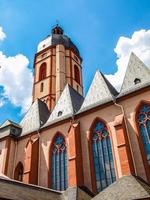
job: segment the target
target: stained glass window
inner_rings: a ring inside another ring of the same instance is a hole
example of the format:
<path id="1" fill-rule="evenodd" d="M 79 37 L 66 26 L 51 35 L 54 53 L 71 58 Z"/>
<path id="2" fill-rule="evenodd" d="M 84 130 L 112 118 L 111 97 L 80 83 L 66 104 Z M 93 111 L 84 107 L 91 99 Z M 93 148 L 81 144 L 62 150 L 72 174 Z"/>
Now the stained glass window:
<path id="1" fill-rule="evenodd" d="M 97 122 L 94 131 L 93 129 L 92 142 L 92 148 L 94 164 L 95 173 L 97 190 L 99 192 L 101 191 L 115 181 L 116 179 L 114 164 L 113 158 L 111 145 L 109 133 L 107 129 L 107 128 L 103 122 L 99 121 L 100 122 Z"/>
<path id="2" fill-rule="evenodd" d="M 140 132 L 144 146 L 144 148 L 145 150 L 148 163 L 150 166 L 150 105 L 145 104 L 141 106 L 138 112 L 138 116 L 137 119 Z"/>
<path id="3" fill-rule="evenodd" d="M 67 155 L 67 151 L 65 141 L 62 135 L 57 135 L 57 137 L 55 139 L 52 150 L 52 189 L 59 190 L 61 190 L 62 191 L 67 189 L 68 187 L 68 167 L 67 163 L 68 163 Z"/>

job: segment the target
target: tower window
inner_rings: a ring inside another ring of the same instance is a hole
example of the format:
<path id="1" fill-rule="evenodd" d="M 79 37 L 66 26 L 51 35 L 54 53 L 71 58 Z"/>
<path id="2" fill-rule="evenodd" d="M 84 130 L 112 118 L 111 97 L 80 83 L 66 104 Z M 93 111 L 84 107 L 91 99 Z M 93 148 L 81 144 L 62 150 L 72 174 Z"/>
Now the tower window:
<path id="1" fill-rule="evenodd" d="M 44 87 L 44 83 L 42 82 L 40 86 L 40 92 L 43 92 Z"/>
<path id="2" fill-rule="evenodd" d="M 139 78 L 138 78 L 137 77 L 134 81 L 135 85 L 142 82 L 141 81 Z"/>
<path id="3" fill-rule="evenodd" d="M 138 112 L 137 117 L 137 121 L 140 133 L 143 143 L 147 159 L 148 164 L 150 165 L 150 105 L 146 104 L 145 104 L 141 106 Z"/>
<path id="4" fill-rule="evenodd" d="M 80 74 L 79 69 L 77 65 L 74 65 L 74 76 L 75 80 L 79 85 L 80 83 Z"/>
<path id="5" fill-rule="evenodd" d="M 58 134 L 55 138 L 52 149 L 52 164 L 51 169 L 52 169 L 51 173 L 52 181 L 52 189 L 59 190 L 61 190 L 62 191 L 67 189 L 68 187 L 68 170 L 67 151 L 64 137 L 62 135 Z"/>
<path id="6" fill-rule="evenodd" d="M 40 81 L 46 78 L 46 69 L 47 67 L 45 62 L 41 64 L 39 72 L 39 81 Z"/>
<path id="7" fill-rule="evenodd" d="M 91 137 L 92 143 L 92 152 L 94 164 L 94 168 L 96 181 L 97 192 L 99 192 L 106 188 L 108 186 L 115 181 L 116 181 L 116 178 L 114 164 L 112 150 L 110 138 L 109 133 L 106 126 L 102 121 L 98 121 L 95 126 L 92 132 L 92 139 Z"/>
<path id="8" fill-rule="evenodd" d="M 20 162 L 19 162 L 16 167 L 14 174 L 14 179 L 19 181 L 23 181 L 23 175 L 24 171 L 23 164 Z"/>

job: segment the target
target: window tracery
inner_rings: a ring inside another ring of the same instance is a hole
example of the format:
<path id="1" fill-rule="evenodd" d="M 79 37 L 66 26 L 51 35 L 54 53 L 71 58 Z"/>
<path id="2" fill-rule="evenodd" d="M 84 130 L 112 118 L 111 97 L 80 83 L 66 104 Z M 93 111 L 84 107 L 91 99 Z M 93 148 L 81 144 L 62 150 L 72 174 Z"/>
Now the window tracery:
<path id="1" fill-rule="evenodd" d="M 61 190 L 62 191 L 67 189 L 68 187 L 68 165 L 67 167 L 68 162 L 67 157 L 67 153 L 66 144 L 64 139 L 62 135 L 58 134 L 60 135 L 57 135 L 54 141 L 52 151 L 52 189 L 59 190 Z"/>
<path id="2" fill-rule="evenodd" d="M 140 134 L 142 138 L 143 143 L 146 154 L 147 159 L 149 166 L 150 164 L 150 105 L 146 104 L 142 105 L 138 111 L 137 120 L 140 133 Z"/>
<path id="3" fill-rule="evenodd" d="M 111 145 L 109 133 L 106 126 L 105 125 L 102 121 L 98 121 L 96 124 L 94 129 L 92 133 L 92 149 L 94 165 L 95 174 L 97 191 L 98 192 L 102 191 L 105 188 L 115 181 L 116 179 L 114 164 L 113 158 Z"/>

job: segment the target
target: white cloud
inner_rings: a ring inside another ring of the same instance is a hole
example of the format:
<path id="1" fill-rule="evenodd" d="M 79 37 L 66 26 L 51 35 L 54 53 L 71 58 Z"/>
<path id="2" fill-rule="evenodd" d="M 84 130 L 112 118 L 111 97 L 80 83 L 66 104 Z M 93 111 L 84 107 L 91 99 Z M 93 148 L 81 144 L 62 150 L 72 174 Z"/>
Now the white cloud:
<path id="1" fill-rule="evenodd" d="M 1 50 L 0 52 L 0 86 L 4 87 L 3 88 L 3 92 L 0 95 L 0 107 L 2 106 L 9 100 L 14 106 L 23 108 L 22 109 L 22 113 L 26 111 L 29 107 L 31 105 L 32 89 L 33 78 L 32 71 L 28 68 L 29 62 L 29 61 L 24 55 L 20 54 L 19 54 L 15 56 L 11 56 L 7 57 Z"/>
<path id="2" fill-rule="evenodd" d="M 3 29 L 0 25 L 0 41 L 3 41 L 6 37 L 6 35 L 3 31 Z"/>
<path id="3" fill-rule="evenodd" d="M 130 38 L 122 36 L 120 37 L 114 50 L 117 55 L 117 59 L 116 63 L 118 68 L 117 72 L 114 74 L 106 75 L 106 76 L 113 85 L 119 90 L 121 86 L 125 73 L 131 52 L 134 52 L 149 68 L 150 66 L 150 30 L 140 30 L 135 32 L 134 32 Z"/>

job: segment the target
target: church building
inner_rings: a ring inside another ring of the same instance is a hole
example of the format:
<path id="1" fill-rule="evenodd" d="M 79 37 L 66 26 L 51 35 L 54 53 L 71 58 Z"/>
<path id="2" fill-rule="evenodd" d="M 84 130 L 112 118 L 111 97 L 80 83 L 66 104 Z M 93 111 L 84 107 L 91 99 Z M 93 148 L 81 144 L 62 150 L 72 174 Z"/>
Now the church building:
<path id="1" fill-rule="evenodd" d="M 50 35 L 38 44 L 37 51 L 34 58 L 34 78 L 32 98 L 32 105 L 19 123 L 16 123 L 10 120 L 5 121 L 0 127 L 0 199 L 15 200 L 30 200 L 34 199 L 41 200 L 106 200 L 150 199 L 150 89 L 150 71 L 144 63 L 133 53 L 131 53 L 124 79 L 120 92 L 117 91 L 100 71 L 96 71 L 94 78 L 85 97 L 83 95 L 82 64 L 82 59 L 79 50 L 69 37 L 65 35 L 63 29 L 57 25 L 52 30 Z"/>

